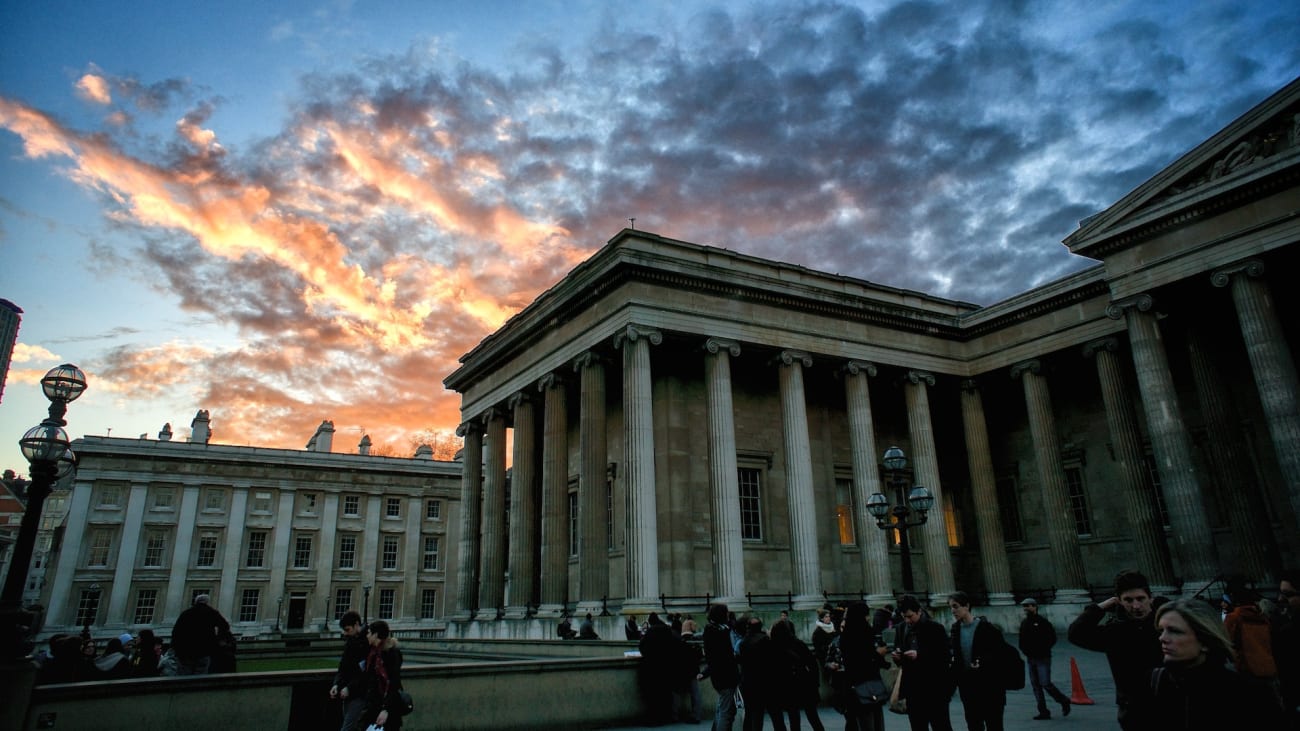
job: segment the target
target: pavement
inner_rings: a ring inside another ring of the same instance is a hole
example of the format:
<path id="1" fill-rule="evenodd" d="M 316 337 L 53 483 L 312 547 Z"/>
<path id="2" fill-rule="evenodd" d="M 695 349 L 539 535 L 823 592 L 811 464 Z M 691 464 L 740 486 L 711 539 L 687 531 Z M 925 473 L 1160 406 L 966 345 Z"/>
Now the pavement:
<path id="1" fill-rule="evenodd" d="M 1072 695 L 1070 660 L 1075 659 L 1086 696 L 1095 701 L 1095 705 L 1074 705 L 1069 717 L 1061 717 L 1059 705 L 1049 700 L 1050 721 L 1031 720 L 1038 710 L 1029 684 L 1022 690 L 1008 692 L 1003 726 L 1008 731 L 1049 731 L 1117 728 L 1114 686 L 1104 655 L 1074 646 L 1061 636 L 1053 650 L 1052 681 L 1066 695 Z M 698 724 L 680 723 L 653 727 L 645 726 L 610 727 L 628 731 L 708 731 L 712 725 L 712 707 L 706 709 L 706 719 Z M 819 716 L 828 731 L 838 731 L 844 728 L 843 718 L 829 706 L 821 706 Z M 907 717 L 885 711 L 885 731 L 909 731 Z M 954 729 L 965 729 L 963 708 L 955 693 L 949 710 Z M 739 715 L 731 731 L 740 731 L 742 724 Z M 771 729 L 771 720 L 765 718 L 765 728 Z M 801 718 L 803 728 L 807 729 L 807 719 Z M 1007 639 L 1014 645 L 1016 639 L 1012 636 Z"/>

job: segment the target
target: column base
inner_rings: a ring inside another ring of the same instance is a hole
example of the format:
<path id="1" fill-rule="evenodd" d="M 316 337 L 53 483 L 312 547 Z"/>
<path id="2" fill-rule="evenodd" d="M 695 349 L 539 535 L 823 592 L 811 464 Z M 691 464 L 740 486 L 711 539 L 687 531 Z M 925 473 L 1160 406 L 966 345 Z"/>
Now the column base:
<path id="1" fill-rule="evenodd" d="M 896 599 L 894 595 L 889 593 L 868 594 L 865 601 L 873 609 L 882 607 L 886 604 L 896 605 Z"/>
<path id="2" fill-rule="evenodd" d="M 639 598 L 633 597 L 624 600 L 619 613 L 623 615 L 641 615 L 655 612 L 663 614 L 666 613 L 659 601 L 655 598 Z"/>
<path id="3" fill-rule="evenodd" d="M 728 607 L 728 611 L 732 612 L 738 616 L 744 613 L 751 611 L 747 598 L 743 596 L 733 597 L 714 597 L 712 604 L 724 604 Z"/>
<path id="4" fill-rule="evenodd" d="M 564 613 L 564 606 L 561 604 L 541 604 L 538 609 L 535 616 L 542 618 L 558 618 Z"/>
<path id="5" fill-rule="evenodd" d="M 1078 588 L 1057 588 L 1052 604 L 1066 604 L 1083 605 L 1093 603 L 1091 596 L 1086 589 Z"/>
<path id="6" fill-rule="evenodd" d="M 500 609 L 494 608 L 480 608 L 475 614 L 473 618 L 476 621 L 494 621 L 498 619 Z"/>
<path id="7" fill-rule="evenodd" d="M 528 617 L 528 607 L 524 606 L 509 606 L 505 608 L 503 616 L 504 619 L 524 619 Z"/>
<path id="8" fill-rule="evenodd" d="M 793 609 L 798 610 L 813 610 L 821 608 L 825 603 L 825 597 L 821 595 L 809 594 L 801 594 L 793 597 L 792 602 Z"/>
<path id="9" fill-rule="evenodd" d="M 467 622 L 472 620 L 473 616 L 472 612 L 467 609 L 463 610 L 458 610 L 448 615 L 446 620 L 454 622 Z"/>
<path id="10" fill-rule="evenodd" d="M 927 594 L 927 602 L 929 607 L 947 607 L 949 597 L 952 592 L 950 591 L 938 591 Z"/>
<path id="11" fill-rule="evenodd" d="M 993 592 L 988 595 L 988 606 L 1007 606 L 1016 604 L 1013 594 L 1005 592 Z"/>
<path id="12" fill-rule="evenodd" d="M 605 605 L 598 601 L 594 602 L 586 601 L 580 601 L 577 605 L 572 615 L 573 617 L 580 618 L 589 613 L 594 617 L 602 616 L 602 612 L 605 611 Z"/>

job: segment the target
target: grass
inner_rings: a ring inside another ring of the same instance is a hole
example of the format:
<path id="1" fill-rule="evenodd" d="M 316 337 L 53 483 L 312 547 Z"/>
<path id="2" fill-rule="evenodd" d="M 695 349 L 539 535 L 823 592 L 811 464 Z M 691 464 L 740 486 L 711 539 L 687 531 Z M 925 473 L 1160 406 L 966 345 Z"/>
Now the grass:
<path id="1" fill-rule="evenodd" d="M 335 669 L 338 665 L 337 657 L 322 657 L 318 658 L 306 657 L 298 658 L 237 658 L 237 672 L 244 673 L 291 670 Z"/>

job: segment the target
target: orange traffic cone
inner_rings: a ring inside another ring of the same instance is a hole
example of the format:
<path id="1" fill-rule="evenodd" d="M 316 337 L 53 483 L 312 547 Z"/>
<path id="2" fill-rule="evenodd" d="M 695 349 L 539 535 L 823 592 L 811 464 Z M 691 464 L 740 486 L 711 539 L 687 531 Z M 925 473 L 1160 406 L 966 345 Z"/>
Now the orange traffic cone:
<path id="1" fill-rule="evenodd" d="M 1092 705 L 1096 703 L 1088 696 L 1083 684 L 1079 670 L 1075 658 L 1071 657 L 1070 661 L 1071 671 L 1071 679 L 1072 691 L 1070 699 L 1070 704 L 1081 705 Z"/>

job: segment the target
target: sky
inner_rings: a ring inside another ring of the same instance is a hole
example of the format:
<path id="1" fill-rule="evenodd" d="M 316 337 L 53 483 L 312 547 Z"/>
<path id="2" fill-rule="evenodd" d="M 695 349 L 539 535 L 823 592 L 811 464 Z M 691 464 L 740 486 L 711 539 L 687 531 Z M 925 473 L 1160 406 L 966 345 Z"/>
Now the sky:
<path id="1" fill-rule="evenodd" d="M 1060 244 L 1084 218 L 1107 207 L 1300 73 L 1300 17 L 1287 2 L 866 2 L 384 1 L 174 3 L 5 0 L 0 5 L 0 294 L 26 311 L 0 408 L 0 466 L 26 473 L 16 440 L 46 415 L 38 379 L 57 363 L 74 362 L 88 374 L 89 389 L 68 411 L 69 433 L 154 438 L 165 422 L 184 440 L 196 410 L 208 409 L 215 443 L 302 448 L 323 419 L 335 423 L 334 451 L 353 452 L 363 433 L 397 456 L 434 436 L 451 443 L 460 399 L 440 385 L 461 356 L 635 219 L 637 229 L 978 304 L 992 303 L 1092 265 Z"/>

